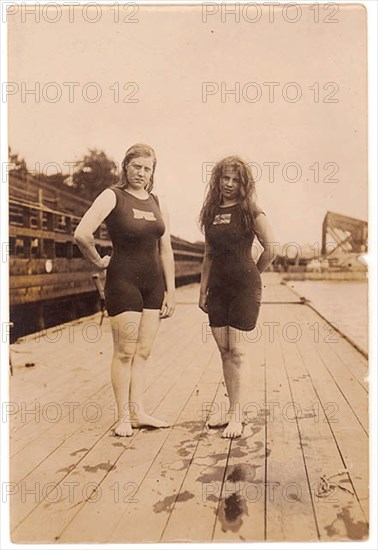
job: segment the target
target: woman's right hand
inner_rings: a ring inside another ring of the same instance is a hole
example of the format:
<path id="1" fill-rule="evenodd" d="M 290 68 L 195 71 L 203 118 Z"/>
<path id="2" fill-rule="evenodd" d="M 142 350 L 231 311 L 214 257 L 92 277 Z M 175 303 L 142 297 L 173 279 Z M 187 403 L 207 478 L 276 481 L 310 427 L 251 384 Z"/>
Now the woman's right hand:
<path id="1" fill-rule="evenodd" d="M 207 302 L 207 294 L 205 293 L 200 293 L 199 304 L 198 304 L 200 309 L 206 313 L 208 313 Z"/>
<path id="2" fill-rule="evenodd" d="M 97 266 L 99 269 L 106 270 L 110 262 L 111 257 L 108 255 L 107 255 L 101 258 L 101 264 Z"/>

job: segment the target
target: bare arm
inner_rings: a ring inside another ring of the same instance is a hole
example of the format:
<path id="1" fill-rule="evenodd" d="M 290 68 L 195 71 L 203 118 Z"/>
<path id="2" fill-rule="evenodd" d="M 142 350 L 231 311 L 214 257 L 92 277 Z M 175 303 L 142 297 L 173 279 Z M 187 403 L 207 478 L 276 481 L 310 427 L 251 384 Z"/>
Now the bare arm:
<path id="1" fill-rule="evenodd" d="M 200 295 L 199 302 L 199 306 L 203 311 L 207 313 L 207 307 L 206 302 L 208 287 L 209 278 L 212 262 L 212 252 L 210 244 L 209 244 L 206 239 L 205 244 L 205 251 L 202 265 L 201 274 Z"/>
<path id="2" fill-rule="evenodd" d="M 84 215 L 76 229 L 74 235 L 75 240 L 84 256 L 100 269 L 106 269 L 110 259 L 108 255 L 102 259 L 95 248 L 94 233 L 116 205 L 116 197 L 114 192 L 110 189 L 106 189 L 97 197 L 91 206 Z"/>
<path id="3" fill-rule="evenodd" d="M 165 225 L 165 231 L 159 242 L 160 256 L 165 280 L 166 286 L 166 293 L 161 311 L 161 317 L 169 317 L 173 314 L 175 307 L 175 276 L 174 257 L 172 248 L 170 234 L 169 213 L 165 202 L 159 199 L 160 208 Z"/>
<path id="4" fill-rule="evenodd" d="M 276 254 L 274 249 L 277 244 L 274 240 L 273 232 L 265 214 L 261 212 L 255 219 L 255 232 L 258 239 L 263 248 L 263 251 L 259 258 L 257 262 L 257 267 L 260 273 L 266 270 L 275 258 Z"/>

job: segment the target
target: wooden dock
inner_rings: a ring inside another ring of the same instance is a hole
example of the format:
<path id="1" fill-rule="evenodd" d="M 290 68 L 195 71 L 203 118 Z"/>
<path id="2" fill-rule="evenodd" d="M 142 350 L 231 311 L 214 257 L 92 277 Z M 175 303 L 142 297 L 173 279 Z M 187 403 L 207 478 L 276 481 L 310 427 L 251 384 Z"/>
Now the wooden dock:
<path id="1" fill-rule="evenodd" d="M 159 542 L 318 541 L 365 540 L 368 536 L 369 505 L 368 486 L 368 392 L 366 359 L 291 291 L 276 274 L 265 274 L 263 304 L 255 337 L 250 346 L 250 399 L 247 422 L 241 439 L 224 440 L 220 430 L 206 428 L 206 411 L 225 406 L 226 401 L 219 356 L 209 330 L 206 317 L 197 307 L 198 284 L 178 289 L 178 305 L 174 317 L 163 322 L 149 363 L 145 395 L 147 410 L 173 423 L 170 429 L 135 429 L 132 438 L 120 438 L 114 435 L 115 409 L 110 379 L 111 337 L 108 319 L 99 327 L 99 314 L 24 339 L 11 347 L 14 375 L 10 377 L 11 461 L 11 540 L 16 543 L 124 543 Z"/>

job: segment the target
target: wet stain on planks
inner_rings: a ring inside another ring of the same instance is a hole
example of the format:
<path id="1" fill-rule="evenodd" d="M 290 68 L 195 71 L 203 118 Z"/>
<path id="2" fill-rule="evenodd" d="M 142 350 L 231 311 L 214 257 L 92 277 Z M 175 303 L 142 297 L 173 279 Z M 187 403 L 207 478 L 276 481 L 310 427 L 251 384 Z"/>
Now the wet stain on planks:
<path id="1" fill-rule="evenodd" d="M 173 508 L 174 504 L 177 502 L 185 502 L 193 498 L 195 496 L 188 491 L 184 491 L 183 493 L 175 494 L 165 497 L 164 499 L 157 502 L 153 506 L 153 511 L 156 513 L 166 512 L 170 512 Z"/>
<path id="2" fill-rule="evenodd" d="M 330 524 L 325 527 L 326 532 L 329 537 L 338 536 L 343 536 L 346 530 L 346 536 L 351 540 L 363 540 L 367 538 L 369 533 L 368 526 L 367 522 L 359 521 L 355 522 L 351 516 L 348 507 L 343 507 L 336 517 L 334 521 Z"/>

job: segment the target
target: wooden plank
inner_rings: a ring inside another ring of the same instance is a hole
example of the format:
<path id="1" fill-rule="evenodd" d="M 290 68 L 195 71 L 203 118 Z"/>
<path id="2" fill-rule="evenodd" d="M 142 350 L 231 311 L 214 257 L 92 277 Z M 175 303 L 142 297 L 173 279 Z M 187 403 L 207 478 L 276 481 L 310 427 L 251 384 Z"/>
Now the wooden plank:
<path id="1" fill-rule="evenodd" d="M 70 419 L 70 407 L 64 410 L 65 414 L 59 421 L 52 424 L 46 418 L 42 418 L 44 422 L 35 422 L 30 426 L 26 426 L 27 430 L 23 438 L 20 441 L 20 433 L 17 434 L 17 443 L 12 450 L 12 456 L 17 454 L 17 458 L 14 464 L 28 464 L 31 469 L 36 466 L 37 457 L 42 457 L 44 452 L 48 453 L 52 452 L 55 444 L 60 444 L 62 439 L 68 437 L 70 426 L 72 431 L 77 428 Z M 154 369 L 150 369 L 150 375 L 146 380 L 146 392 L 153 385 L 154 381 L 160 379 L 168 368 L 175 366 L 178 358 L 191 343 L 193 336 L 190 332 L 185 332 L 185 337 L 181 340 L 177 340 L 177 345 L 172 346 L 171 353 L 169 360 L 162 357 L 160 361 L 156 361 L 154 365 Z M 96 393 L 90 396 L 87 401 L 80 401 L 80 396 L 85 397 L 81 385 L 71 388 L 69 404 L 78 391 L 77 403 L 80 403 L 79 411 L 85 410 L 88 404 L 93 401 L 97 403 Z M 97 389 L 100 382 L 104 383 L 109 382 L 110 375 L 109 371 L 102 370 L 100 374 L 101 379 L 96 378 L 91 383 L 86 385 L 86 391 L 92 388 Z M 85 418 L 76 415 L 74 420 L 85 423 Z M 88 362 L 88 366 L 92 369 L 90 356 L 87 356 Z M 59 403 L 65 403 L 65 401 L 57 397 Z M 113 407 L 115 407 L 113 398 L 111 402 Z M 64 426 L 67 431 L 61 432 Z M 35 416 L 34 420 L 38 420 Z"/>
<path id="2" fill-rule="evenodd" d="M 295 420 L 299 430 L 301 443 L 315 511 L 316 519 L 321 540 L 361 540 L 367 537 L 367 530 L 366 521 L 357 499 L 346 491 L 338 489 L 323 498 L 318 496 L 322 475 L 330 476 L 345 470 L 345 463 L 339 449 L 322 406 L 317 406 L 320 400 L 312 378 L 316 375 L 320 360 L 313 346 L 310 346 L 306 337 L 302 337 L 295 343 L 289 343 L 283 339 L 282 343 L 285 359 L 285 366 L 287 370 L 290 390 L 295 409 Z M 341 482 L 342 486 L 353 492 L 353 488 L 347 475 L 338 478 Z M 340 395 L 333 384 L 335 395 L 334 401 L 340 399 Z M 297 306 L 301 308 L 306 306 Z"/>
<path id="3" fill-rule="evenodd" d="M 162 511 L 166 512 L 162 518 L 164 522 L 160 529 L 160 542 L 164 543 L 173 542 L 196 542 L 212 540 L 214 528 L 231 441 L 221 437 L 221 429 L 207 429 L 203 427 L 203 422 L 199 421 L 198 429 L 193 431 L 194 437 L 190 437 L 185 440 L 184 450 L 189 450 L 191 456 L 187 463 L 186 469 L 178 477 L 176 472 L 170 472 L 170 481 L 164 494 L 158 503 Z M 215 351 L 211 365 L 212 375 L 207 384 L 207 389 L 202 390 L 204 397 L 198 415 L 207 408 L 207 404 L 213 400 L 215 405 L 219 407 L 225 402 L 224 396 L 225 388 L 221 382 L 222 376 L 219 352 Z M 174 469 L 174 461 L 170 467 L 168 462 L 169 471 Z"/>
<path id="4" fill-rule="evenodd" d="M 49 398 L 44 402 L 51 402 L 51 391 L 57 387 L 62 391 L 64 383 L 68 381 L 70 390 L 73 386 L 81 386 L 80 372 L 86 375 L 89 364 L 91 373 L 96 372 L 95 368 L 99 363 L 92 365 L 97 353 L 103 355 L 104 361 L 108 360 L 110 366 L 112 346 L 112 339 L 109 319 L 105 318 L 100 330 L 101 337 L 98 342 L 86 343 L 83 338 L 84 327 L 89 323 L 98 323 L 101 314 L 99 313 L 31 335 L 22 338 L 19 343 L 14 344 L 11 348 L 15 353 L 15 376 L 11 378 L 11 393 L 12 401 L 19 403 L 24 403 L 26 409 L 38 400 L 43 405 L 43 398 Z M 172 352 L 182 345 L 179 336 L 186 334 L 189 326 L 186 315 L 179 313 L 172 319 L 165 319 L 162 323 L 149 361 L 154 365 L 154 371 L 166 346 L 165 335 L 169 334 L 173 341 Z M 17 359 L 22 357 L 24 361 L 30 361 L 35 363 L 36 367 L 20 369 Z M 19 413 L 15 412 L 11 417 L 12 423 L 12 431 L 16 431 Z M 71 365 L 71 361 L 77 363 L 78 355 L 87 357 L 87 364 Z M 103 371 L 103 366 L 98 366 L 98 372 Z M 60 394 L 60 401 L 64 401 L 64 396 Z M 147 378 L 151 370 L 147 370 Z M 77 346 L 81 346 L 80 353 Z M 83 343 L 86 347 L 82 348 Z"/>
<path id="5" fill-rule="evenodd" d="M 15 402 L 24 403 L 26 407 L 49 396 L 54 389 L 64 390 L 63 384 L 69 381 L 71 388 L 82 384 L 81 376 L 88 376 L 88 372 L 98 374 L 104 369 L 95 364 L 89 370 L 88 365 L 102 354 L 106 360 L 111 342 L 110 329 L 107 318 L 102 325 L 98 342 L 85 342 L 83 332 L 85 326 L 98 324 L 100 314 L 82 318 L 80 322 L 66 323 L 20 339 L 18 343 L 12 345 L 11 349 L 14 353 L 15 373 L 10 382 L 10 396 Z M 29 368 L 20 366 L 27 361 L 34 363 L 35 367 Z M 17 414 L 13 414 L 12 419 L 13 428 L 17 426 Z M 78 362 L 78 357 L 84 357 L 88 359 L 87 363 L 82 361 Z M 63 398 L 63 390 L 59 398 Z"/>
<path id="6" fill-rule="evenodd" d="M 70 472 L 65 481 L 79 482 L 79 487 L 84 488 L 89 481 L 97 485 L 101 483 L 113 468 L 117 467 L 118 471 L 124 472 L 121 462 L 118 466 L 119 459 L 131 442 L 143 432 L 145 443 L 138 453 L 130 453 L 137 465 L 145 462 L 143 458 L 148 450 L 153 458 L 157 450 L 153 443 L 162 438 L 163 442 L 170 430 L 158 430 L 151 432 L 142 430 L 135 437 L 122 440 L 123 445 L 115 447 L 110 445 L 113 437 L 109 432 L 91 451 L 82 462 L 80 470 Z M 80 491 L 73 503 L 69 502 L 68 495 L 52 505 L 49 510 L 40 505 L 19 527 L 14 533 L 13 540 L 43 540 L 47 541 L 58 540 L 60 535 L 86 501 Z M 176 413 L 181 410 L 183 404 L 194 389 L 188 383 L 193 374 L 190 370 L 187 376 L 180 376 L 187 364 L 184 354 L 182 358 L 183 366 L 175 371 L 176 377 L 172 385 L 172 369 L 168 376 L 163 380 L 160 388 L 155 388 L 155 399 L 158 405 L 161 400 L 161 395 L 165 395 L 164 400 L 172 400 L 178 387 L 182 393 L 182 400 L 175 401 Z M 192 345 L 187 351 L 187 361 L 192 358 L 195 350 Z M 104 465 L 104 454 L 106 458 L 105 474 L 93 464 Z M 108 508 L 109 512 L 113 515 L 113 510 Z M 162 404 L 157 409 L 162 410 Z M 89 505 L 94 506 L 92 501 Z M 124 473 L 121 478 L 124 480 Z"/>
<path id="7" fill-rule="evenodd" d="M 354 492 L 367 521 L 369 517 L 369 447 L 368 436 L 363 429 L 356 416 L 353 409 L 336 388 L 326 366 L 332 364 L 335 359 L 330 345 L 325 343 L 321 333 L 320 343 L 313 342 L 309 335 L 304 336 L 307 346 L 314 349 L 313 355 L 316 359 L 318 351 L 319 358 L 309 365 L 316 367 L 308 371 L 320 402 L 315 410 L 321 405 L 329 416 L 327 420 L 335 439 L 344 463 L 348 471 Z M 367 395 L 360 406 L 368 406 Z M 301 308 L 298 312 L 298 319 L 303 318 Z M 359 443 L 356 445 L 357 439 Z"/>
<path id="8" fill-rule="evenodd" d="M 59 403 L 65 403 L 72 396 L 72 392 L 76 389 L 81 389 L 83 380 L 73 375 L 73 365 L 67 365 L 65 380 L 59 379 L 58 384 L 54 384 L 55 394 L 50 389 L 36 402 L 42 411 L 43 407 L 52 403 L 57 403 L 53 399 L 57 399 Z M 159 358 L 159 354 L 166 348 L 166 344 L 163 338 L 158 338 L 150 360 L 154 367 L 153 369 L 148 369 L 146 379 L 146 390 L 162 373 L 183 349 L 189 341 L 187 337 L 181 340 L 177 339 L 171 349 L 171 356 L 169 362 L 165 359 Z M 98 349 L 104 349 L 105 344 L 111 345 L 110 326 L 106 327 L 102 327 L 109 337 L 107 342 L 99 341 L 88 346 L 82 352 L 86 358 L 88 364 L 81 368 L 84 372 L 83 376 L 88 377 L 89 372 L 97 372 L 104 377 L 104 370 L 101 362 L 94 362 Z M 51 361 L 46 361 L 50 364 L 45 365 L 47 370 L 52 368 L 51 362 L 54 362 L 56 366 L 60 367 L 60 359 L 63 355 L 63 349 L 66 345 L 66 341 L 59 340 L 54 346 L 41 343 L 37 346 L 41 352 L 41 356 L 45 357 L 41 349 L 51 351 Z M 12 391 L 12 399 L 18 403 L 20 403 L 24 381 L 18 380 L 18 392 Z M 29 420 L 23 422 L 21 413 L 19 411 L 19 427 L 27 423 L 31 423 L 38 419 L 36 414 L 29 416 Z M 35 373 L 31 373 L 37 377 L 37 384 L 41 382 L 48 377 L 45 371 L 42 375 L 40 367 Z M 184 328 L 182 323 L 177 322 L 173 328 L 173 335 L 178 327 Z M 108 349 L 107 353 L 108 357 L 107 360 L 110 365 L 111 349 Z M 76 352 L 70 357 L 77 360 L 77 349 Z M 30 345 L 34 343 L 30 339 L 28 343 L 29 352 L 30 354 Z M 17 415 L 15 413 L 11 418 L 13 423 Z M 184 330 L 184 332 L 190 339 L 190 334 Z M 63 391 L 67 388 L 68 393 L 64 395 Z M 38 431 L 42 425 L 38 422 Z M 111 375 L 106 373 L 107 380 Z M 97 387 L 101 381 L 97 379 Z M 181 321 L 186 320 L 183 315 Z M 171 334 L 170 330 L 167 326 L 168 333 Z M 29 385 L 27 392 L 31 390 Z M 34 404 L 29 402 L 27 405 Z M 90 380 L 84 380 L 86 383 Z M 46 421 L 49 425 L 52 423 Z M 40 436 L 37 441 L 40 442 Z M 75 343 L 78 344 L 77 338 Z M 59 349 L 55 349 L 58 345 Z"/>
<path id="9" fill-rule="evenodd" d="M 316 350 L 322 361 L 344 398 L 349 404 L 364 430 L 367 435 L 368 431 L 368 409 L 366 397 L 366 391 L 352 373 L 346 369 L 342 362 L 334 354 L 330 354 L 327 345 L 327 339 L 324 335 L 316 346 Z M 305 307 L 297 309 L 298 321 L 303 327 L 307 324 L 312 324 L 317 321 L 317 317 L 310 308 Z"/>
<path id="10" fill-rule="evenodd" d="M 59 430 L 59 424 L 61 421 L 68 422 L 73 408 L 77 407 L 80 403 L 84 404 L 84 408 L 95 399 L 99 388 L 105 388 L 108 381 L 106 380 L 107 376 L 104 372 L 100 377 L 100 380 L 93 380 L 87 385 L 72 391 L 70 400 L 68 406 L 61 406 L 58 402 L 50 404 L 41 415 L 40 420 L 36 414 L 34 421 L 22 426 L 18 432 L 16 437 L 11 437 L 11 458 L 22 452 L 27 455 L 31 444 L 38 445 L 38 440 L 43 434 L 48 439 L 50 435 L 55 429 Z"/>
<path id="11" fill-rule="evenodd" d="M 92 359 L 92 369 L 74 366 L 77 360 L 77 352 L 75 354 L 67 356 L 67 363 L 64 367 L 67 373 L 71 375 L 71 381 L 67 375 L 54 380 L 55 370 L 50 363 L 50 372 L 44 373 L 46 377 L 46 381 L 41 383 L 40 395 L 38 395 L 38 388 L 36 388 L 36 397 L 31 401 L 25 401 L 15 396 L 13 390 L 11 394 L 11 400 L 16 406 L 15 412 L 11 416 L 11 433 L 12 439 L 15 439 L 17 432 L 17 440 L 16 449 L 19 450 L 25 442 L 22 437 L 26 436 L 26 442 L 31 440 L 27 435 L 28 430 L 33 422 L 44 423 L 49 426 L 52 422 L 51 418 L 58 417 L 59 413 L 69 412 L 69 408 L 75 393 L 77 398 L 82 390 L 82 385 L 86 385 L 90 384 L 95 388 L 102 384 L 106 379 L 106 372 L 103 365 L 109 358 L 104 354 L 101 358 L 94 356 Z M 42 427 L 40 424 L 37 428 L 39 432 Z M 38 373 L 38 380 L 41 381 L 40 373 Z M 53 410 L 54 406 L 56 410 L 55 415 Z M 36 368 L 40 369 L 40 364 Z"/>
<path id="12" fill-rule="evenodd" d="M 74 468 L 76 463 L 83 459 L 83 453 L 78 451 L 88 451 L 91 447 L 98 431 L 102 434 L 104 419 L 109 419 L 107 429 L 116 419 L 115 406 L 109 406 L 114 400 L 112 389 L 109 384 L 95 396 L 94 400 L 101 411 L 100 422 L 94 424 L 77 415 L 74 419 L 76 423 L 72 424 L 72 419 L 66 418 L 66 422 L 62 421 L 44 437 L 38 437 L 38 444 L 28 446 L 24 453 L 20 453 L 12 462 L 12 481 L 18 483 L 22 480 L 21 488 L 25 486 L 35 486 L 47 479 L 49 483 L 60 483 L 65 476 L 60 473 L 70 471 Z M 12 518 L 14 526 L 31 510 L 30 502 L 24 502 L 22 507 L 16 498 L 12 505 L 15 512 Z M 164 361 L 164 367 L 170 364 L 173 368 L 177 365 L 174 360 L 178 353 L 172 355 L 169 361 Z M 185 350 L 186 340 L 182 340 L 180 349 L 181 353 Z M 163 372 L 161 368 L 155 378 L 161 378 Z M 152 386 L 152 380 L 146 388 L 146 393 Z M 17 467 L 23 477 L 16 476 Z M 16 495 L 22 497 L 22 489 Z M 90 440 L 83 446 L 84 439 Z M 85 404 L 81 402 L 81 410 Z M 78 457 L 73 459 L 72 455 Z"/>
<path id="13" fill-rule="evenodd" d="M 279 321 L 277 339 L 264 345 L 263 339 L 251 350 L 256 368 L 252 369 L 251 397 L 261 410 L 244 429 L 243 437 L 231 442 L 220 437 L 222 430 L 204 430 L 203 407 L 206 402 L 222 403 L 225 390 L 219 383 L 222 377 L 220 357 L 211 336 L 207 337 L 207 319 L 197 306 L 198 285 L 192 285 L 177 296 L 179 304 L 175 317 L 163 323 L 152 354 L 146 382 L 146 404 L 159 415 L 177 422 L 168 430 L 136 430 L 133 438 L 114 438 L 111 429 L 114 411 L 109 405 L 112 394 L 108 370 L 102 366 L 106 356 L 110 358 L 111 337 L 107 320 L 106 336 L 83 357 L 81 343 L 75 341 L 83 368 L 107 382 L 102 389 L 94 382 L 93 389 L 103 414 L 95 425 L 81 420 L 70 426 L 67 418 L 59 421 L 49 430 L 34 421 L 12 435 L 22 444 L 28 441 L 28 430 L 35 436 L 13 461 L 12 470 L 19 481 L 27 481 L 23 491 L 34 488 L 38 495 L 23 494 L 21 484 L 12 500 L 13 542 L 121 542 L 197 541 L 316 540 L 318 530 L 321 541 L 363 540 L 367 535 L 368 493 L 368 450 L 366 434 L 358 420 L 366 407 L 365 364 L 345 340 L 332 344 L 323 341 L 328 332 L 321 327 L 317 344 L 308 326 L 316 321 L 316 314 L 303 305 L 274 305 L 288 296 L 275 277 L 263 277 L 269 291 L 270 303 L 263 306 L 259 321 L 265 340 L 269 321 Z M 63 337 L 58 345 L 46 345 L 46 362 L 37 370 L 25 370 L 13 386 L 13 400 L 22 400 L 26 393 L 30 402 L 33 388 L 40 403 L 62 399 L 75 387 L 81 407 L 85 402 L 84 372 L 72 377 L 76 356 L 75 345 L 70 351 Z M 331 475 L 346 468 L 350 473 L 337 479 L 355 495 L 339 490 L 325 498 L 317 496 L 321 474 Z M 26 341 L 18 346 L 43 362 L 43 349 Z M 286 325 L 294 322 L 303 329 L 298 342 L 290 342 Z M 361 401 L 355 414 L 356 403 L 348 395 L 358 385 Z M 338 423 L 332 423 L 333 415 L 328 403 L 336 403 Z M 256 500 L 252 484 L 263 487 L 263 496 Z M 40 489 L 50 482 L 49 493 L 40 497 Z M 69 363 L 68 368 L 55 376 L 63 362 Z M 53 384 L 42 387 L 47 377 L 53 377 Z M 100 359 L 99 350 L 107 353 Z"/>
<path id="14" fill-rule="evenodd" d="M 267 417 L 267 484 L 266 507 L 266 541 L 309 541 L 318 540 L 318 534 L 309 485 L 297 424 L 290 421 L 288 412 L 291 408 L 292 400 L 285 367 L 287 360 L 286 350 L 282 349 L 282 328 L 287 320 L 287 311 L 280 307 L 270 308 L 265 309 L 264 319 L 267 326 L 275 328 L 274 332 L 264 331 L 265 356 L 266 360 L 266 402 L 270 413 Z M 272 324 L 279 322 L 278 327 Z"/>
<path id="15" fill-rule="evenodd" d="M 48 273 L 32 275 L 19 275 L 10 277 L 10 289 L 11 291 L 19 289 L 31 289 L 41 287 L 47 287 L 57 285 L 65 285 L 69 287 L 75 284 L 85 283 L 89 280 L 94 288 L 94 284 L 92 280 L 92 274 L 95 270 L 83 271 L 71 272 L 71 271 L 56 273 Z"/>
<path id="16" fill-rule="evenodd" d="M 63 352 L 58 354 L 54 343 L 47 347 L 52 354 L 57 354 L 55 359 L 50 356 L 45 367 L 40 373 L 37 368 L 34 373 L 42 383 L 44 377 L 53 376 L 54 368 L 64 368 L 71 375 L 59 380 L 56 385 L 51 384 L 49 393 L 43 392 L 33 403 L 41 412 L 39 420 L 37 413 L 27 417 L 23 412 L 24 403 L 20 394 L 20 385 L 17 392 L 11 391 L 11 400 L 20 405 L 19 410 L 12 422 L 18 434 L 14 452 L 18 451 L 33 439 L 34 430 L 40 435 L 44 427 L 51 427 L 53 415 L 42 409 L 45 405 L 47 409 L 50 404 L 58 409 L 56 418 L 59 412 L 68 414 L 69 410 L 63 411 L 63 407 L 58 405 L 78 399 L 81 391 L 89 395 L 96 390 L 106 376 L 106 372 L 103 367 L 103 363 L 110 360 L 110 350 L 101 351 L 101 341 L 91 344 L 87 343 L 85 347 L 76 338 L 76 345 L 73 341 L 70 352 L 67 356 L 67 363 Z M 86 358 L 87 364 L 81 362 L 82 369 L 78 370 L 78 360 L 81 356 L 75 346 L 79 344 L 82 352 Z M 105 341 L 109 341 L 105 334 Z M 34 427 L 30 428 L 33 423 Z"/>
<path id="17" fill-rule="evenodd" d="M 244 427 L 242 437 L 231 441 L 230 449 L 217 512 L 217 519 L 213 536 L 213 542 L 253 541 L 263 541 L 265 537 L 266 460 L 266 428 L 267 416 L 265 389 L 265 372 L 266 368 L 264 352 L 264 342 L 262 331 L 255 329 L 249 349 L 250 376 L 248 382 L 248 394 L 250 398 L 244 409 L 247 423 Z M 259 323 L 263 321 L 267 309 L 263 306 L 260 314 Z"/>
<path id="18" fill-rule="evenodd" d="M 42 274 L 46 275 L 46 267 L 45 269 L 46 258 L 19 258 L 11 257 L 9 263 L 11 280 L 14 279 L 19 275 L 30 275 L 30 271 L 34 275 Z M 83 258 L 74 258 L 70 259 L 66 258 L 55 258 L 53 264 L 54 273 L 67 272 L 71 271 L 78 272 L 87 272 L 91 274 L 97 269 Z"/>
<path id="19" fill-rule="evenodd" d="M 362 386 L 368 391 L 369 385 L 369 368 L 367 359 L 357 350 L 344 338 L 340 337 L 337 342 L 334 343 L 328 338 L 329 347 L 333 349 L 333 350 L 343 363 L 346 368 L 351 372 Z"/>
<path id="20" fill-rule="evenodd" d="M 298 296 L 286 285 L 281 283 L 281 278 L 280 274 L 276 273 L 267 273 L 262 275 L 263 291 L 263 304 L 282 302 L 283 303 L 296 303 L 300 301 Z"/>
<path id="21" fill-rule="evenodd" d="M 98 540 L 112 542 L 157 542 L 165 523 L 165 504 L 173 500 L 179 484 L 179 478 L 183 476 L 192 452 L 193 433 L 200 433 L 204 423 L 197 415 L 200 411 L 200 401 L 204 388 L 202 380 L 208 371 L 212 350 L 202 346 L 191 359 L 182 376 L 176 383 L 171 396 L 165 400 L 165 417 L 175 420 L 174 428 L 165 434 L 159 447 L 145 439 L 140 441 L 142 459 L 137 460 L 130 453 L 122 457 L 122 469 L 112 472 L 106 481 L 107 486 L 115 484 L 122 484 L 124 479 L 123 472 L 127 472 L 127 479 L 132 481 L 137 490 L 135 502 L 127 501 L 112 507 L 111 515 L 107 511 L 111 503 L 108 497 L 97 510 L 87 504 L 59 540 L 70 541 L 75 532 L 85 530 L 85 540 L 94 541 Z M 89 528 L 96 513 L 105 514 L 107 526 L 99 532 Z M 147 515 L 149 519 L 140 530 L 141 522 Z M 178 407 L 181 402 L 181 411 L 178 417 Z"/>
<path id="22" fill-rule="evenodd" d="M 95 393 L 88 399 L 81 402 L 79 406 L 71 409 L 69 414 L 56 423 L 52 425 L 50 429 L 43 432 L 38 439 L 39 444 L 35 443 L 29 445 L 14 457 L 12 458 L 10 471 L 12 482 L 17 483 L 29 480 L 30 475 L 37 475 L 39 471 L 46 468 L 46 464 L 51 459 L 55 466 L 54 452 L 62 446 L 65 449 L 70 438 L 74 437 L 77 432 L 88 426 L 92 431 L 98 421 L 107 415 L 109 410 L 114 423 L 116 421 L 115 408 L 113 404 L 111 385 L 107 381 L 102 387 L 98 386 Z M 105 401 L 102 396 L 107 396 Z"/>
<path id="23" fill-rule="evenodd" d="M 22 461 L 17 458 L 12 461 L 11 474 L 12 483 L 17 483 L 16 492 L 11 498 L 11 528 L 13 532 L 23 520 L 45 500 L 44 505 L 64 494 L 63 489 L 69 489 L 65 481 L 69 473 L 80 468 L 80 464 L 99 440 L 106 436 L 109 429 L 116 420 L 114 408 L 109 407 L 113 393 L 109 385 L 97 393 L 96 400 L 100 413 L 95 423 L 88 421 L 81 423 L 76 422 L 74 427 L 70 425 L 66 426 L 60 425 L 59 429 L 50 434 L 50 440 L 41 440 L 41 446 L 31 446 L 25 463 L 25 457 L 22 457 Z"/>
<path id="24" fill-rule="evenodd" d="M 63 403 L 72 401 L 73 391 L 81 391 L 82 383 L 86 382 L 88 387 L 88 375 L 93 372 L 97 373 L 103 377 L 110 378 L 110 368 L 104 371 L 103 363 L 110 365 L 112 346 L 112 340 L 109 322 L 106 318 L 101 331 L 101 339 L 97 342 L 85 345 L 80 337 L 70 344 L 67 340 L 67 336 L 72 326 L 68 327 L 65 333 L 65 337 L 53 345 L 42 341 L 40 345 L 40 358 L 45 360 L 46 367 L 43 372 L 40 364 L 35 372 L 36 384 L 42 385 L 43 380 L 47 378 L 46 370 L 50 370 L 54 367 L 66 371 L 64 382 L 62 378 L 40 397 L 29 404 L 25 404 L 25 409 L 38 405 L 40 411 L 50 403 L 58 402 Z M 152 370 L 155 377 L 162 373 L 158 368 L 165 369 L 168 363 L 159 356 L 166 345 L 163 338 L 158 337 L 155 347 L 150 359 L 150 364 L 154 364 L 154 369 L 148 369 L 146 385 L 153 383 L 154 377 L 151 382 L 148 378 Z M 27 424 L 33 420 L 33 415 L 29 416 L 29 420 L 22 421 L 22 416 L 21 412 L 12 416 L 12 433 L 23 426 L 30 440 L 33 439 Z M 87 364 L 73 368 L 73 363 L 77 363 L 78 355 L 77 346 L 80 346 L 80 354 L 86 358 Z M 183 345 L 183 341 L 176 339 L 172 347 L 172 360 Z M 21 394 L 20 383 L 18 382 L 19 391 L 15 395 L 12 388 L 12 400 L 17 403 L 21 402 Z M 185 325 L 177 322 L 173 335 L 179 326 L 185 333 Z M 68 357 L 65 353 L 66 346 L 74 351 Z M 103 356 L 100 362 L 96 360 L 99 354 Z M 32 388 L 28 387 L 28 392 L 32 394 Z M 90 382 L 100 384 L 99 380 Z M 51 424 L 45 418 L 45 423 Z M 64 361 L 58 358 L 65 357 Z M 75 373 L 79 368 L 79 374 Z M 37 429 L 41 430 L 41 424 Z"/>

